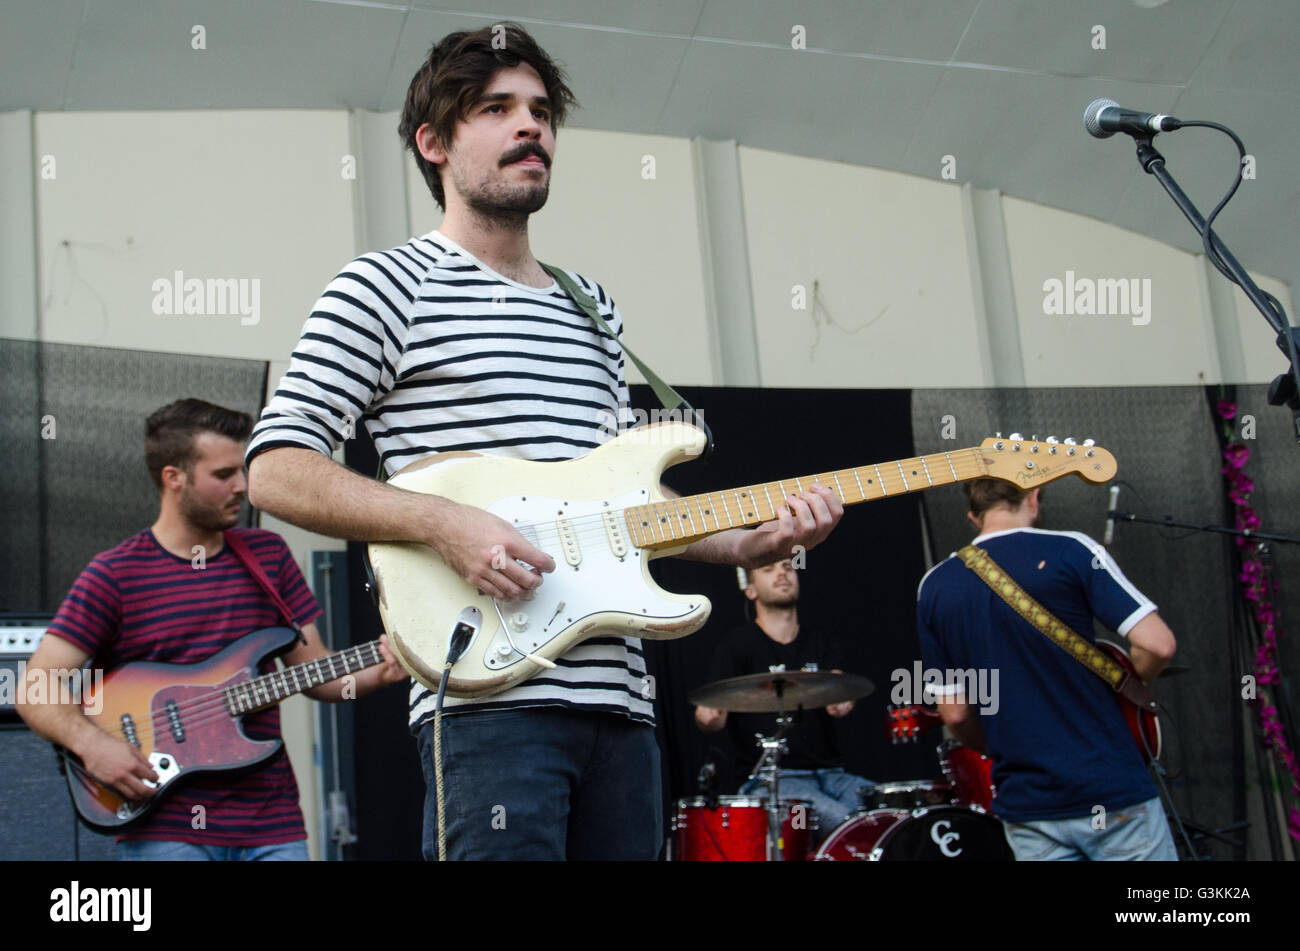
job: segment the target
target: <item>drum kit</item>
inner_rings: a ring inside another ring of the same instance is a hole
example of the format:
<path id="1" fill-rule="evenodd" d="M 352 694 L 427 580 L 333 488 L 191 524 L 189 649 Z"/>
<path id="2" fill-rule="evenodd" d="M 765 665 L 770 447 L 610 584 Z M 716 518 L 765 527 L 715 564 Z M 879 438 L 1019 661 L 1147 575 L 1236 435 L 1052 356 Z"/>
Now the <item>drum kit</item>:
<path id="1" fill-rule="evenodd" d="M 690 703 L 740 713 L 775 713 L 777 729 L 774 735 L 756 737 L 761 755 L 749 778 L 766 786 L 766 796 L 700 796 L 676 801 L 668 856 L 675 861 L 984 861 L 1013 859 L 1000 822 L 991 814 L 993 791 L 990 759 L 948 738 L 937 749 L 944 779 L 881 783 L 860 793 L 861 809 L 831 831 L 817 846 L 818 818 L 811 802 L 780 797 L 780 755 L 786 751 L 786 735 L 794 723 L 790 709 L 816 709 L 866 696 L 874 689 L 870 681 L 857 675 L 808 669 L 797 671 L 777 671 L 726 679 L 700 688 L 689 696 Z M 938 722 L 937 715 L 918 707 L 890 708 L 887 724 L 894 742 L 914 740 Z"/>

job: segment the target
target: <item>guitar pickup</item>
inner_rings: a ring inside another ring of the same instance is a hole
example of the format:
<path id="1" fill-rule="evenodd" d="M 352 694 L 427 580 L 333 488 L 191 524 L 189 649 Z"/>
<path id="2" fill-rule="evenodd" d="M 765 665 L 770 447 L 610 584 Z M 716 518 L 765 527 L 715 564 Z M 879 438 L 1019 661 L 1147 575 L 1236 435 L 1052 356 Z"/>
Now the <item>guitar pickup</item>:
<path id="1" fill-rule="evenodd" d="M 578 541 L 571 520 L 564 518 L 556 519 L 556 525 L 564 558 L 568 564 L 576 568 L 581 563 L 581 553 Z"/>
<path id="2" fill-rule="evenodd" d="M 170 732 L 177 743 L 183 743 L 185 740 L 185 732 L 182 725 L 178 706 L 174 701 L 168 700 L 165 706 L 168 725 Z"/>
<path id="3" fill-rule="evenodd" d="M 603 513 L 603 520 L 611 552 L 618 558 L 622 559 L 627 554 L 627 545 L 618 513 L 607 511 Z"/>

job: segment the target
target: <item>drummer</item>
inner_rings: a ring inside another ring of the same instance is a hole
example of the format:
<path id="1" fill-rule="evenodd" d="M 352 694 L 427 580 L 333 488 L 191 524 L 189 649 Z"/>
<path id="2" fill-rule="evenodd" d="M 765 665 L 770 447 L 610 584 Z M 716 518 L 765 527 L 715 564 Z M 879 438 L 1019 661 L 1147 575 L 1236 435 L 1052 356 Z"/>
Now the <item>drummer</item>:
<path id="1" fill-rule="evenodd" d="M 749 571 L 744 594 L 754 604 L 755 619 L 731 632 L 721 643 L 713 658 L 709 681 L 779 670 L 834 670 L 838 652 L 833 641 L 817 628 L 801 629 L 798 617 L 799 579 L 790 559 Z M 852 700 L 795 714 L 795 723 L 787 735 L 789 752 L 782 754 L 779 781 L 780 799 L 807 800 L 812 806 L 819 825 L 814 841 L 824 837 L 851 814 L 860 811 L 860 791 L 870 789 L 875 783 L 845 771 L 832 719 L 846 717 L 855 706 Z M 706 706 L 695 706 L 695 721 L 701 730 L 711 733 L 727 729 L 736 753 L 736 776 L 748 775 L 756 759 L 755 733 L 771 737 L 777 730 L 774 714 L 732 713 Z M 769 789 L 758 778 L 745 781 L 738 794 L 766 798 Z"/>

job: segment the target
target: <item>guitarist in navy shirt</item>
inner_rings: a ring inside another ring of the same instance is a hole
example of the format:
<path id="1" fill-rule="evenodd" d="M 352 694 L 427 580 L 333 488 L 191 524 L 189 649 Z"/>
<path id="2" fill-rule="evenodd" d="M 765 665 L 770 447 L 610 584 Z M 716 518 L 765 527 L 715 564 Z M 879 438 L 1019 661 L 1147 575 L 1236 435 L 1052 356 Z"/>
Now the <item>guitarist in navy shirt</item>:
<path id="1" fill-rule="evenodd" d="M 1018 860 L 1177 860 L 1165 812 L 1111 688 L 1007 605 L 974 571 L 953 555 L 926 574 L 918 590 L 918 631 L 926 669 L 999 672 L 1000 695 L 984 709 L 962 693 L 961 681 L 939 689 L 938 713 L 961 743 L 990 755 L 996 792 L 992 810 L 1004 821 L 1007 838 Z M 1156 606 L 1127 580 L 1105 549 L 1084 534 L 1038 530 L 1041 489 L 1025 492 L 1002 480 L 980 479 L 965 484 L 970 518 L 980 532 L 974 540 L 1026 592 L 1077 633 L 1093 643 L 1093 617 L 1128 638 L 1130 657 L 1141 680 L 1149 683 L 1169 661 L 1176 647 L 1173 633 L 1156 613 Z"/>

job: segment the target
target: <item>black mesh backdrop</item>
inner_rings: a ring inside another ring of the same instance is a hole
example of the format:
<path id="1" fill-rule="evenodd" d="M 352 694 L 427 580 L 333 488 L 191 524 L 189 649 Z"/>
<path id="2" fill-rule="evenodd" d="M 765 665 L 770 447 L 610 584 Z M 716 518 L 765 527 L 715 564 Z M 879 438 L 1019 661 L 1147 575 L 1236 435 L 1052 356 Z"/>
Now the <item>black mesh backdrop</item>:
<path id="1" fill-rule="evenodd" d="M 1133 388 L 916 391 L 913 396 L 913 425 L 919 452 L 972 445 L 996 431 L 1093 439 L 1116 455 L 1121 492 L 1118 510 L 1219 525 L 1225 518 L 1219 471 L 1219 451 L 1202 387 Z M 1234 717 L 1240 713 L 1240 684 L 1232 663 L 1229 639 L 1233 592 L 1225 541 L 1219 537 L 1130 523 L 1118 526 L 1110 551 L 1131 581 L 1158 604 L 1161 614 L 1179 638 L 1175 663 L 1191 666 L 1190 673 L 1158 680 L 1155 692 L 1165 708 L 1166 765 L 1175 801 L 1186 817 L 1210 827 L 1228 826 L 1234 819 Z M 1104 531 L 1109 491 L 1069 477 L 1046 487 L 1043 528 L 1082 531 L 1100 541 Z M 935 558 L 944 557 L 973 537 L 959 487 L 928 493 L 924 504 Z M 942 439 L 943 416 L 954 416 L 956 440 Z M 1215 856 L 1231 856 L 1218 846 Z"/>
<path id="2" fill-rule="evenodd" d="M 36 344 L 0 339 L 0 402 L 7 410 L 0 417 L 0 445 L 4 449 L 6 470 L 4 503 L 0 508 L 0 611 L 37 611 L 46 603 L 42 597 L 45 561 L 42 555 L 43 538 L 41 517 L 45 489 L 41 475 L 42 450 L 39 375 L 40 348 Z"/>
<path id="3" fill-rule="evenodd" d="M 880 500 L 849 508 L 840 526 L 823 544 L 806 553 L 805 567 L 800 571 L 800 624 L 828 629 L 841 646 L 847 671 L 868 677 L 876 688 L 835 726 L 847 770 L 877 781 L 940 778 L 934 732 L 913 745 L 890 745 L 884 723 L 893 670 L 909 665 L 915 654 L 914 591 L 923 563 L 916 496 Z M 728 488 L 908 457 L 912 452 L 908 390 L 796 390 L 683 387 L 682 393 L 701 411 L 715 433 L 719 447 L 711 458 L 670 469 L 664 481 L 683 494 Z M 723 779 L 722 793 L 734 793 L 745 777 L 732 775 L 733 750 L 727 732 L 704 734 L 695 725 L 687 694 L 706 683 L 713 654 L 726 633 L 744 621 L 745 596 L 738 590 L 735 568 L 667 558 L 653 562 L 654 577 L 669 591 L 704 593 L 714 603 L 710 619 L 698 633 L 675 641 L 644 641 L 649 673 L 655 676 L 666 801 L 697 795 L 697 774 L 704 761 L 716 761 Z M 654 405 L 654 398 L 645 387 L 632 388 L 638 406 Z M 752 764 L 759 757 L 756 746 L 741 751 Z"/>
<path id="4" fill-rule="evenodd" d="M 175 399 L 193 396 L 257 416 L 264 399 L 267 365 L 263 362 L 8 340 L 0 340 L 0 390 L 10 411 L 0 415 L 0 430 L 11 476 L 9 503 L 3 507 L 5 545 L 0 550 L 0 609 L 54 612 L 79 572 L 92 556 L 152 523 L 157 514 L 158 497 L 143 463 L 143 426 L 149 413 Z"/>

